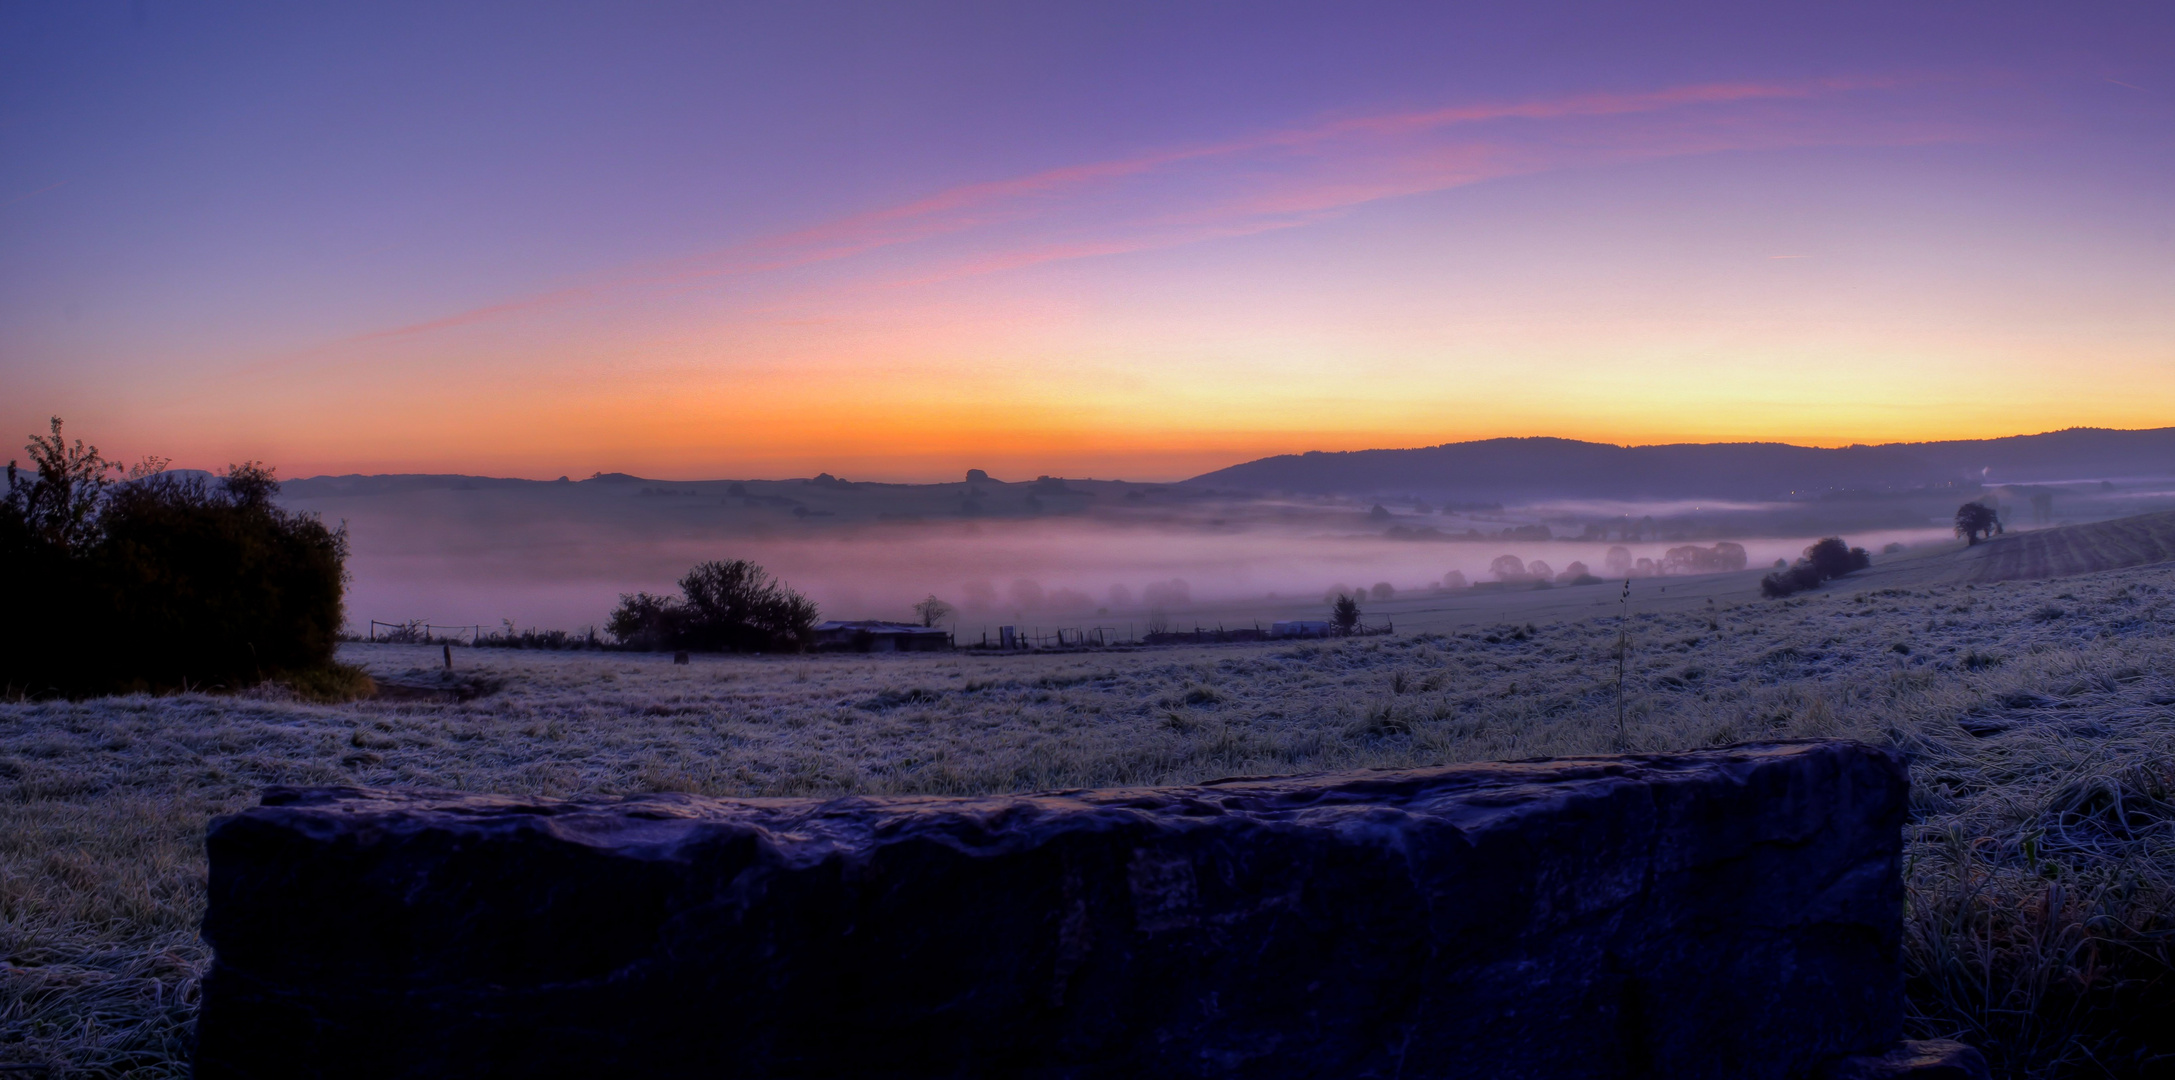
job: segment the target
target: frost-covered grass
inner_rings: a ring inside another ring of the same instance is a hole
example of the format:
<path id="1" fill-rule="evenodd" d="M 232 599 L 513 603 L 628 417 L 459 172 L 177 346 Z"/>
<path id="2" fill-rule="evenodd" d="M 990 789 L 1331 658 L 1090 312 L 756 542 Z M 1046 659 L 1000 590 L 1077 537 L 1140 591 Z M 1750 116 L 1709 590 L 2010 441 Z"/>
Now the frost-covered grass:
<path id="1" fill-rule="evenodd" d="M 966 793 L 1197 781 L 1223 776 L 1608 752 L 1618 749 L 1614 617 L 1325 643 L 1225 646 L 1061 655 L 705 658 L 680 668 L 658 656 L 456 650 L 461 679 L 499 690 L 466 702 L 367 702 L 325 707 L 263 694 L 0 704 L 0 1062 L 65 1062 L 69 1075 L 180 1074 L 205 951 L 195 934 L 203 902 L 202 834 L 209 816 L 250 805 L 265 784 L 413 785 L 540 794 L 674 790 L 721 794 Z M 1920 1032 L 1963 1034 L 2016 1076 L 2125 1073 L 2137 1016 L 2170 1008 L 2169 944 L 2175 913 L 2175 571 L 2150 568 L 2039 583 L 1825 591 L 1794 599 L 1632 615 L 1625 746 L 1647 752 L 1779 737 L 1847 737 L 1900 745 L 1913 755 L 1917 817 L 1910 839 L 1910 963 Z M 341 655 L 387 683 L 435 685 L 436 649 L 354 645 Z"/>

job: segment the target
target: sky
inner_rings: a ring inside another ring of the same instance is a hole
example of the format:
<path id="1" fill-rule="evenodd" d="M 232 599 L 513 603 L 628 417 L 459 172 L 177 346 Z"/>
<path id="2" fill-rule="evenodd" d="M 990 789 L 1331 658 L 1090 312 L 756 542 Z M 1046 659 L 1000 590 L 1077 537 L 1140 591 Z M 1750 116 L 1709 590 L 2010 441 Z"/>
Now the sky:
<path id="1" fill-rule="evenodd" d="M 896 4 L 38 4 L 0 1 L 0 431 L 28 435 L 55 414 L 113 458 L 158 454 L 195 467 L 264 459 L 284 474 L 435 473 L 950 480 L 975 467 L 997 474 L 1176 479 L 1263 455 L 1542 434 L 1622 443 L 1769 440 L 1825 445 L 2175 424 L 2175 8 L 2150 4 Z"/>

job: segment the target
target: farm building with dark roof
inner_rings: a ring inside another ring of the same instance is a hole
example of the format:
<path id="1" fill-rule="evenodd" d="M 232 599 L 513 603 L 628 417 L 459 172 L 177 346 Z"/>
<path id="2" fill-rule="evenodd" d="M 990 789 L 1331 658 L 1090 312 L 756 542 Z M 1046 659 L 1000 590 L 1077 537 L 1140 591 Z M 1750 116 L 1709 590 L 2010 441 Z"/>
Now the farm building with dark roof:
<path id="1" fill-rule="evenodd" d="M 944 651 L 953 648 L 952 636 L 946 630 L 912 624 L 870 620 L 857 621 L 825 621 L 814 628 L 815 646 L 818 651 L 892 652 L 927 651 Z"/>

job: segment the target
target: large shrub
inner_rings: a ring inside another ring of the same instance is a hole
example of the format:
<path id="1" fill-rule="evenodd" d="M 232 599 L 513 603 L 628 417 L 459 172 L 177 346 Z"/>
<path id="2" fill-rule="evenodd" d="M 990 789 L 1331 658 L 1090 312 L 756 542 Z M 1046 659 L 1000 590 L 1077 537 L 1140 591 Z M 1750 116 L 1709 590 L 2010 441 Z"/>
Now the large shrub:
<path id="1" fill-rule="evenodd" d="M 798 651 L 813 642 L 813 629 L 818 613 L 816 605 L 748 560 L 702 562 L 680 580 L 681 596 L 673 597 L 644 593 L 625 595 L 607 623 L 607 631 L 624 646 L 641 649 L 681 649 L 711 651 Z"/>
<path id="2" fill-rule="evenodd" d="M 1870 555 L 1865 549 L 1849 547 L 1839 536 L 1821 540 L 1805 549 L 1803 557 L 1791 566 L 1766 575 L 1762 581 L 1763 596 L 1780 597 L 1819 586 L 1822 582 L 1870 567 Z"/>
<path id="3" fill-rule="evenodd" d="M 1332 606 L 1331 621 L 1339 634 L 1348 635 L 1355 633 L 1360 627 L 1362 612 L 1355 596 L 1348 594 L 1338 596 Z"/>
<path id="4" fill-rule="evenodd" d="M 150 460 L 116 480 L 114 466 L 80 443 L 64 444 L 57 418 L 50 437 L 34 436 L 28 448 L 34 470 L 8 469 L 6 494 L 0 497 L 0 559 L 8 579 L 0 594 L 0 681 L 11 693 L 80 695 L 135 690 L 235 687 L 330 668 L 342 617 L 345 531 L 327 529 L 316 517 L 282 510 L 271 502 L 279 487 L 270 470 L 257 463 L 238 465 L 216 480 L 162 471 L 163 461 Z"/>

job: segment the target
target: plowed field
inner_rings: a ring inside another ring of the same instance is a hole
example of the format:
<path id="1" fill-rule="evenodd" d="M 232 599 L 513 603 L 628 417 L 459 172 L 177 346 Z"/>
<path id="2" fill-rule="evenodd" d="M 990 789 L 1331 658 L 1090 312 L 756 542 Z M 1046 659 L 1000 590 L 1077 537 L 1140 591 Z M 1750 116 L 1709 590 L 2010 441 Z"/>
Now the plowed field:
<path id="1" fill-rule="evenodd" d="M 2013 580 L 2039 580 L 2175 561 L 2175 512 L 2160 512 L 2085 524 L 2063 526 L 2000 536 L 1969 547 L 1895 562 L 1893 575 L 1881 574 L 1879 584 L 1985 583 Z"/>

